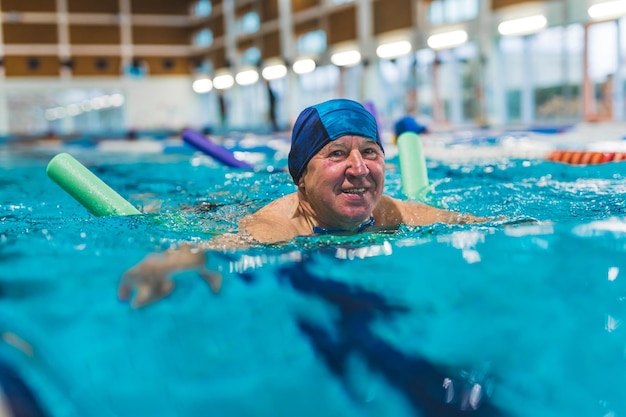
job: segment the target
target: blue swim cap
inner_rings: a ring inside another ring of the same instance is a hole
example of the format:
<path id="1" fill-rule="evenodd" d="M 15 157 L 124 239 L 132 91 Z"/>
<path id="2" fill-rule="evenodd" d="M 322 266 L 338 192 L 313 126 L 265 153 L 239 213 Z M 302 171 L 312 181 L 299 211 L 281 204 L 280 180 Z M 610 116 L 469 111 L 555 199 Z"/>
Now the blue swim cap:
<path id="1" fill-rule="evenodd" d="M 409 116 L 405 116 L 398 120 L 394 125 L 394 129 L 396 137 L 400 136 L 403 132 L 412 132 L 417 134 L 421 134 L 426 132 L 427 130 L 425 126 L 419 124 L 413 117 Z"/>
<path id="2" fill-rule="evenodd" d="M 358 102 L 346 99 L 333 99 L 307 108 L 302 111 L 295 122 L 292 134 L 291 148 L 288 158 L 289 171 L 295 183 L 297 184 L 311 158 L 316 154 L 328 143 L 344 136 L 359 136 L 374 140 L 383 149 L 374 116 Z"/>

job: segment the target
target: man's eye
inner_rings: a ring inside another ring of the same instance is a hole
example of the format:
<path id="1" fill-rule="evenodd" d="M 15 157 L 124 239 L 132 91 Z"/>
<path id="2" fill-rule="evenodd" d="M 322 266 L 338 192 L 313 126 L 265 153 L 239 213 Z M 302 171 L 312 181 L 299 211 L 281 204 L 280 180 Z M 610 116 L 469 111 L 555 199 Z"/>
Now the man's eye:
<path id="1" fill-rule="evenodd" d="M 343 151 L 339 150 L 335 150 L 330 153 L 330 157 L 340 157 L 344 155 Z"/>

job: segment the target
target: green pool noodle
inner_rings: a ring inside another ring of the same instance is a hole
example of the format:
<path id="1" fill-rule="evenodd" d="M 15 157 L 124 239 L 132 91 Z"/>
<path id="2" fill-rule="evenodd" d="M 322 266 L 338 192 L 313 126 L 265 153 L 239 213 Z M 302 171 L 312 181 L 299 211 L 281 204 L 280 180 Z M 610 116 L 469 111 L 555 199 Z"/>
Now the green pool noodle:
<path id="1" fill-rule="evenodd" d="M 405 132 L 398 136 L 397 142 L 400 165 L 402 189 L 403 193 L 410 199 L 417 199 L 423 196 L 427 190 L 429 184 L 426 163 L 423 151 L 421 139 L 418 134 L 411 132 Z"/>
<path id="2" fill-rule="evenodd" d="M 53 157 L 48 164 L 47 169 L 47 175 L 63 189 L 93 214 L 97 216 L 118 215 L 123 216 L 141 214 L 136 208 L 105 183 L 73 157 L 66 153 L 60 153 Z"/>

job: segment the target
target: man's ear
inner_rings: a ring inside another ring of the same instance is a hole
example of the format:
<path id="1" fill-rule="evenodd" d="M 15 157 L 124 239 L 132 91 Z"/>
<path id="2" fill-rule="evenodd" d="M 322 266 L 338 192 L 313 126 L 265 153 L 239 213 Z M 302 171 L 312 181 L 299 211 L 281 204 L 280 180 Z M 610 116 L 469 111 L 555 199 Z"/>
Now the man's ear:
<path id="1" fill-rule="evenodd" d="M 303 172 L 298 181 L 297 186 L 299 188 L 304 188 L 305 184 L 304 179 L 304 177 L 306 173 L 306 172 L 307 171 Z"/>

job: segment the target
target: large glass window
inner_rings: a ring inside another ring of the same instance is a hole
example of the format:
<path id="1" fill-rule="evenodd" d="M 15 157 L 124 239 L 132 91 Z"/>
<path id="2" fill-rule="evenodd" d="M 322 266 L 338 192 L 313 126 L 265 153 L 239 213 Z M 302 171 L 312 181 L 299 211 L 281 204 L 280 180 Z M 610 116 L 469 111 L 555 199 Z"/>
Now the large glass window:
<path id="1" fill-rule="evenodd" d="M 251 47 L 244 51 L 242 55 L 242 63 L 245 65 L 255 66 L 260 62 L 261 58 L 261 52 L 259 48 L 255 47 Z"/>
<path id="2" fill-rule="evenodd" d="M 436 0 L 431 2 L 428 9 L 428 21 L 433 25 L 439 25 L 453 23 L 475 19 L 478 15 L 478 0 Z"/>
<path id="3" fill-rule="evenodd" d="M 458 70 L 457 68 L 461 90 L 459 107 L 457 108 L 458 114 L 458 119 L 462 122 L 484 124 L 484 106 L 485 106 L 480 76 L 483 70 L 481 64 L 476 43 L 472 42 L 468 42 L 454 49 L 454 58 L 457 62 Z"/>
<path id="4" fill-rule="evenodd" d="M 569 65 L 568 44 L 571 51 L 572 47 L 578 55 L 582 55 L 582 32 L 574 27 L 567 29 L 563 27 L 555 27 L 544 30 L 533 37 L 530 46 L 534 84 L 533 89 L 536 121 L 560 122 L 570 118 L 578 113 L 578 99 L 580 91 L 582 65 Z M 568 37 L 578 39 L 571 39 L 568 43 Z M 571 80 L 576 81 L 570 85 Z"/>
<path id="5" fill-rule="evenodd" d="M 22 134 L 49 134 L 66 135 L 80 133 L 118 133 L 124 128 L 124 112 L 125 98 L 121 91 L 113 90 L 93 90 L 69 89 L 64 91 L 34 92 L 17 91 L 7 93 L 7 102 L 10 114 L 8 119 L 9 123 L 9 131 Z"/>
<path id="6" fill-rule="evenodd" d="M 340 81 L 340 69 L 333 65 L 326 65 L 315 68 L 314 72 L 298 75 L 300 94 L 302 101 L 297 108 L 303 108 L 313 104 L 327 100 L 336 96 L 336 92 Z"/>
<path id="7" fill-rule="evenodd" d="M 237 23 L 238 29 L 238 34 L 252 34 L 258 32 L 260 25 L 260 18 L 257 12 L 249 12 L 242 16 Z"/>
<path id="8" fill-rule="evenodd" d="M 193 45 L 199 47 L 210 47 L 213 43 L 213 34 L 211 30 L 207 28 L 204 28 L 194 34 L 193 40 Z"/>
<path id="9" fill-rule="evenodd" d="M 305 55 L 313 55 L 321 53 L 326 50 L 327 46 L 327 42 L 326 33 L 322 30 L 316 30 L 305 34 L 300 36 L 296 41 L 296 46 L 298 54 Z"/>
<path id="10" fill-rule="evenodd" d="M 193 9 L 193 15 L 199 17 L 205 17 L 210 15 L 212 11 L 212 5 L 211 1 L 207 0 L 198 0 L 194 5 L 192 11 Z"/>
<path id="11" fill-rule="evenodd" d="M 589 80 L 593 87 L 594 94 L 592 103 L 588 103 L 593 107 L 587 110 L 594 114 L 597 119 L 604 120 L 613 118 L 613 112 L 614 86 L 613 80 L 618 69 L 619 48 L 618 47 L 618 25 L 616 21 L 611 21 L 607 22 L 597 23 L 588 27 L 588 39 L 587 60 Z"/>
<path id="12" fill-rule="evenodd" d="M 378 101 L 382 102 L 385 106 L 381 109 L 381 113 L 387 116 L 390 122 L 408 114 L 415 115 L 415 102 L 414 97 L 416 85 L 414 70 L 414 58 L 410 55 L 405 55 L 392 60 L 379 60 L 379 67 L 380 79 L 382 90 Z"/>
<path id="13" fill-rule="evenodd" d="M 506 121 L 528 123 L 567 123 L 581 116 L 580 100 L 582 80 L 582 58 L 583 30 L 581 25 L 571 25 L 567 27 L 555 27 L 546 29 L 533 35 L 504 37 L 500 39 L 499 46 L 502 80 L 506 96 Z"/>
<path id="14" fill-rule="evenodd" d="M 618 20 L 618 32 L 620 41 L 619 43 L 620 49 L 618 53 L 620 56 L 618 70 L 614 81 L 614 95 L 616 100 L 615 105 L 617 105 L 615 113 L 616 120 L 624 120 L 626 117 L 626 100 L 624 96 L 626 89 L 626 65 L 624 65 L 626 54 L 626 16 Z"/>
<path id="15" fill-rule="evenodd" d="M 432 120 L 433 116 L 433 108 L 434 98 L 433 91 L 432 70 L 435 59 L 435 52 L 430 48 L 418 50 L 415 55 L 415 80 L 416 84 L 415 105 L 417 116 L 428 121 Z"/>
<path id="16" fill-rule="evenodd" d="M 524 38 L 517 36 L 511 37 L 504 37 L 500 39 L 499 46 L 501 66 L 500 76 L 503 78 L 504 91 L 506 104 L 505 121 L 510 122 L 519 122 L 521 119 L 521 95 L 524 77 Z"/>
<path id="17" fill-rule="evenodd" d="M 451 122 L 456 124 L 461 122 L 460 117 L 460 84 L 459 63 L 455 56 L 454 49 L 446 49 L 438 52 L 437 56 L 436 81 L 436 85 L 434 86 L 437 90 L 442 113 L 438 115 L 438 120 Z"/>

